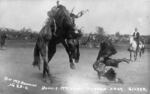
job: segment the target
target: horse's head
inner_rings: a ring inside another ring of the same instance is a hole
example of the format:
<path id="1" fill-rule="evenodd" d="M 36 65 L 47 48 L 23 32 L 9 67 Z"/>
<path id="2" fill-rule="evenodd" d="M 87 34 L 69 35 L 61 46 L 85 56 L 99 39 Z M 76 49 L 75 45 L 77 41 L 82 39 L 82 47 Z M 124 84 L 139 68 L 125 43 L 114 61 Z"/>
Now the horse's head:
<path id="1" fill-rule="evenodd" d="M 103 41 L 100 45 L 100 50 L 99 54 L 100 52 L 100 57 L 108 57 L 117 53 L 117 52 L 113 44 L 109 41 Z"/>
<path id="2" fill-rule="evenodd" d="M 79 40 L 77 39 L 67 39 L 67 44 L 69 48 L 70 54 L 72 59 L 74 59 L 76 63 L 79 61 L 80 54 L 79 49 Z"/>

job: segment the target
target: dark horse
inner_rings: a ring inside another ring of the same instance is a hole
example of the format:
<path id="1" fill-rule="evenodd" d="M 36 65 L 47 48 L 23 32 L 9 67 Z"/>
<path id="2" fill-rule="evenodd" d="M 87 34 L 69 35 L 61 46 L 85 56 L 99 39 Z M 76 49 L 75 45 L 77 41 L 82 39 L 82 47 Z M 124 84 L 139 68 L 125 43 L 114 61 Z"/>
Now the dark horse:
<path id="1" fill-rule="evenodd" d="M 80 37 L 80 34 L 75 34 L 74 31 L 75 31 L 73 23 L 71 19 L 71 18 L 68 13 L 69 13 L 65 8 L 64 6 L 58 6 L 60 7 L 58 11 L 56 12 L 56 16 L 53 17 L 55 18 L 49 18 L 45 25 L 41 30 L 38 37 L 37 41 L 35 45 L 34 52 L 34 58 L 33 65 L 36 66 L 40 66 L 40 54 L 43 60 L 44 65 L 43 66 L 43 78 L 46 78 L 46 74 L 49 78 L 50 76 L 50 72 L 48 64 L 54 55 L 56 51 L 56 45 L 59 43 L 61 43 L 65 48 L 69 56 L 70 66 L 73 70 L 75 67 L 73 60 L 75 59 L 75 62 L 78 62 L 79 60 L 80 53 L 79 52 L 79 42 L 77 38 Z M 53 35 L 53 32 L 57 33 L 56 34 L 56 35 L 57 36 Z M 55 29 L 53 28 L 57 28 L 57 30 L 56 31 L 52 31 Z M 56 25 L 54 25 L 54 19 L 56 23 L 55 23 Z M 60 24 L 61 22 L 61 26 Z M 53 26 L 57 26 L 55 27 Z M 64 15 L 61 15 L 62 14 Z"/>
<path id="2" fill-rule="evenodd" d="M 104 41 L 100 43 L 100 48 L 97 59 L 95 63 L 94 62 L 93 67 L 94 69 L 97 73 L 100 80 L 101 76 L 106 77 L 108 80 L 115 81 L 120 79 L 116 78 L 116 74 L 114 70 L 112 69 L 114 68 L 118 68 L 119 63 L 121 62 L 125 62 L 129 63 L 129 60 L 124 58 L 122 59 L 113 59 L 109 57 L 111 56 L 117 53 L 117 52 L 114 46 L 111 41 L 106 39 L 105 41 L 104 39 Z M 108 69 L 107 66 L 112 67 Z"/>

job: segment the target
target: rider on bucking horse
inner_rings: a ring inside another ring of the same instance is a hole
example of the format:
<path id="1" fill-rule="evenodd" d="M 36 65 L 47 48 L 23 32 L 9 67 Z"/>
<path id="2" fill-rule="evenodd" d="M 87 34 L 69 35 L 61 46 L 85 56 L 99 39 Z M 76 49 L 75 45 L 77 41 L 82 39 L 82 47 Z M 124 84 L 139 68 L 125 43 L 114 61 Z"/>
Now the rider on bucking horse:
<path id="1" fill-rule="evenodd" d="M 58 16 L 58 10 L 63 10 L 64 7 L 66 10 L 66 7 L 61 4 L 60 5 L 58 0 L 56 3 L 56 6 L 52 7 L 53 8 L 49 11 L 48 11 L 47 15 L 48 13 L 49 18 L 53 19 L 52 22 L 52 26 L 53 30 L 52 31 L 53 35 L 57 37 L 59 35 L 56 33 L 57 29 L 57 28 L 62 27 L 59 25 L 63 25 L 61 23 L 61 19 L 59 19 L 59 17 L 60 13 Z M 70 30 L 68 38 L 75 38 L 80 34 L 77 34 L 81 32 L 79 32 L 80 30 L 76 27 L 75 20 L 75 19 L 80 17 L 87 11 L 81 11 L 77 14 L 74 14 L 73 11 L 73 9 L 69 14 L 69 16 L 67 12 L 66 11 L 66 16 L 67 14 L 69 18 L 70 17 L 72 21 L 74 29 L 75 30 Z M 79 31 L 77 33 L 74 31 Z M 58 18 L 60 21 L 57 21 Z"/>

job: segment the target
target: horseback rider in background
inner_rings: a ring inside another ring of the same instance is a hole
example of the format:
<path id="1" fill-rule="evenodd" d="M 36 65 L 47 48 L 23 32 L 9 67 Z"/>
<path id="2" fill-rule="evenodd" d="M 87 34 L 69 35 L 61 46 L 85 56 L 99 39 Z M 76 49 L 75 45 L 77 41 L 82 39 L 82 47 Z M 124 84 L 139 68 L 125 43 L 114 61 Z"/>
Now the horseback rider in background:
<path id="1" fill-rule="evenodd" d="M 135 30 L 133 34 L 133 37 L 134 39 L 137 43 L 137 49 L 139 49 L 140 36 L 140 33 L 139 33 L 137 28 L 135 28 Z"/>
<path id="2" fill-rule="evenodd" d="M 1 33 L 0 36 L 0 48 L 3 48 L 5 45 L 6 40 L 7 36 L 8 35 L 4 32 L 5 33 Z"/>

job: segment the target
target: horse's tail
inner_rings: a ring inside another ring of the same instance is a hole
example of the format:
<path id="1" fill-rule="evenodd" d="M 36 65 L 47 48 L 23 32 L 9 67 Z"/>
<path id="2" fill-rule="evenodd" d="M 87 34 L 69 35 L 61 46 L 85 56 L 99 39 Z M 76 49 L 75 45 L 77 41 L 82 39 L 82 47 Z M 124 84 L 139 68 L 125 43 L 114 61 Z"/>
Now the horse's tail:
<path id="1" fill-rule="evenodd" d="M 41 64 L 40 59 L 40 51 L 37 41 L 34 49 L 34 57 L 33 64 L 31 65 L 36 66 L 39 68 L 40 71 L 40 62 Z"/>

